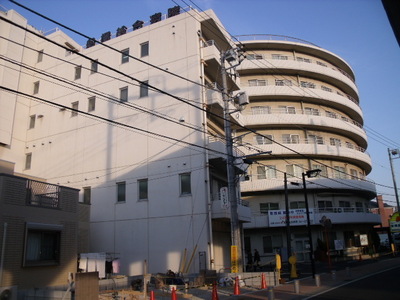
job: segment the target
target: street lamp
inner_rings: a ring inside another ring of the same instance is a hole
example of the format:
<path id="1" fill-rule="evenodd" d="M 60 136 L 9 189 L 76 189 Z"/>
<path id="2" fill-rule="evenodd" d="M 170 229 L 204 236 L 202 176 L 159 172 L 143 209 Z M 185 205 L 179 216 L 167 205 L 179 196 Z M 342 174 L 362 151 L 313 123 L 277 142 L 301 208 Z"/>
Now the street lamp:
<path id="1" fill-rule="evenodd" d="M 310 219 L 309 210 L 308 199 L 307 194 L 306 181 L 305 177 L 312 178 L 310 177 L 315 177 L 322 171 L 319 169 L 315 169 L 313 170 L 309 170 L 304 173 L 305 172 L 302 173 L 303 187 L 305 202 L 305 203 L 307 222 L 308 235 L 310 248 L 310 258 L 313 278 L 315 278 L 315 265 L 313 249 L 312 232 L 311 233 Z"/>
<path id="2" fill-rule="evenodd" d="M 398 149 L 392 149 L 392 150 L 388 148 L 388 152 L 391 169 L 393 182 L 394 187 L 395 195 L 397 206 L 397 212 L 400 212 L 400 206 L 398 193 L 395 176 L 393 165 L 393 159 L 400 158 L 400 150 Z M 393 158 L 393 156 L 396 156 L 396 155 L 398 156 Z"/>

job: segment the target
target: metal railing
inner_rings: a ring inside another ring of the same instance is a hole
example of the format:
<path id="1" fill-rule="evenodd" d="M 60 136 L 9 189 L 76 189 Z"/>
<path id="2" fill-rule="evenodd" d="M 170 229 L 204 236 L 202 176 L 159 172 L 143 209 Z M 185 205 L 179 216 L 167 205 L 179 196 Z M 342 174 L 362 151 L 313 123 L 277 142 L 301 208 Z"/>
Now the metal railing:
<path id="1" fill-rule="evenodd" d="M 33 180 L 27 180 L 26 185 L 27 192 L 26 201 L 27 205 L 42 207 L 51 208 L 59 208 L 60 201 L 60 187 L 57 185 L 50 184 Z"/>

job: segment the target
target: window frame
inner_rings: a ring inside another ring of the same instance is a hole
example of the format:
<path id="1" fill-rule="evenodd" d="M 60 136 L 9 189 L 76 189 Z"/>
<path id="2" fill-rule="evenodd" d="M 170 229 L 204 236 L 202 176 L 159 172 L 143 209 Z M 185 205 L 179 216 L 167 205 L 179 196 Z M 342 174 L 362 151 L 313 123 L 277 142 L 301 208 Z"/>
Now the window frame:
<path id="1" fill-rule="evenodd" d="M 147 41 L 145 42 L 140 44 L 140 54 L 141 56 L 139 57 L 144 57 L 149 56 L 149 41 Z"/>
<path id="2" fill-rule="evenodd" d="M 44 49 L 43 49 L 39 51 L 38 52 L 37 63 L 39 63 L 43 61 L 44 51 Z"/>
<path id="3" fill-rule="evenodd" d="M 187 196 L 192 194 L 191 183 L 191 174 L 190 172 L 187 172 L 179 174 L 179 184 L 180 196 Z M 189 180 L 186 179 L 188 178 Z"/>
<path id="4" fill-rule="evenodd" d="M 130 49 L 128 48 L 121 50 L 121 64 L 124 64 L 129 62 L 130 54 L 129 55 Z"/>
<path id="5" fill-rule="evenodd" d="M 71 103 L 71 107 L 73 110 L 71 110 L 71 117 L 75 117 L 78 116 L 78 112 L 74 110 L 80 110 L 79 109 L 79 101 L 75 101 Z"/>
<path id="6" fill-rule="evenodd" d="M 39 93 L 40 85 L 40 81 L 37 81 L 32 84 L 34 84 L 33 89 L 33 93 L 34 95 Z"/>
<path id="7" fill-rule="evenodd" d="M 276 179 L 277 177 L 277 173 L 276 166 L 274 165 L 267 165 L 263 166 L 257 166 L 257 178 L 258 180 L 269 179 Z"/>
<path id="8" fill-rule="evenodd" d="M 125 203 L 126 201 L 126 181 L 119 181 L 121 182 L 116 182 L 116 202 L 119 203 Z"/>
<path id="9" fill-rule="evenodd" d="M 44 224 L 27 222 L 25 225 L 24 246 L 23 263 L 23 267 L 51 266 L 60 265 L 61 249 L 61 239 L 63 226 L 58 224 Z M 36 243 L 35 247 L 30 247 L 30 245 L 35 242 Z M 36 258 L 31 258 L 32 256 L 36 256 Z M 40 241 L 36 241 L 39 237 Z"/>
<path id="10" fill-rule="evenodd" d="M 138 200 L 141 201 L 147 201 L 148 199 L 148 179 L 146 178 L 142 179 L 140 179 L 136 182 L 138 182 Z M 145 182 L 145 186 L 143 185 Z"/>
<path id="11" fill-rule="evenodd" d="M 29 124 L 29 125 L 28 129 L 32 129 L 35 128 L 36 118 L 36 114 L 32 114 L 34 115 L 30 115 Z"/>
<path id="12" fill-rule="evenodd" d="M 28 153 L 26 153 L 25 156 L 25 170 L 30 170 L 32 165 L 32 152 Z"/>
<path id="13" fill-rule="evenodd" d="M 94 59 L 96 60 L 91 60 L 91 74 L 94 74 L 98 72 L 98 59 Z"/>
<path id="14" fill-rule="evenodd" d="M 89 186 L 87 186 L 82 188 L 83 192 L 82 199 L 82 203 L 87 204 L 91 204 L 91 187 Z"/>
<path id="15" fill-rule="evenodd" d="M 128 91 L 128 86 L 126 86 L 119 89 L 120 90 L 119 101 L 122 102 L 128 102 L 128 95 L 129 89 Z"/>
<path id="16" fill-rule="evenodd" d="M 262 135 L 257 135 L 255 136 L 255 140 L 257 145 L 268 145 L 273 144 L 273 136 L 268 134 L 264 134 Z M 268 139 L 269 138 L 271 139 Z"/>
<path id="17" fill-rule="evenodd" d="M 140 83 L 139 99 L 140 98 L 148 97 L 149 93 L 149 91 L 148 80 L 146 80 Z"/>
<path id="18" fill-rule="evenodd" d="M 259 203 L 259 206 L 260 214 L 268 214 L 269 211 L 274 210 L 280 210 L 279 206 L 279 202 L 261 202 L 263 203 Z"/>
<path id="19" fill-rule="evenodd" d="M 96 96 L 91 96 L 93 97 L 89 97 L 88 100 L 88 112 L 95 111 L 96 105 Z"/>
<path id="20" fill-rule="evenodd" d="M 271 107 L 269 106 L 253 106 L 252 108 L 251 106 L 251 111 L 252 115 L 258 115 L 271 114 Z"/>
<path id="21" fill-rule="evenodd" d="M 82 73 L 82 65 L 78 65 L 80 66 L 75 66 L 74 79 L 75 80 L 81 79 Z"/>

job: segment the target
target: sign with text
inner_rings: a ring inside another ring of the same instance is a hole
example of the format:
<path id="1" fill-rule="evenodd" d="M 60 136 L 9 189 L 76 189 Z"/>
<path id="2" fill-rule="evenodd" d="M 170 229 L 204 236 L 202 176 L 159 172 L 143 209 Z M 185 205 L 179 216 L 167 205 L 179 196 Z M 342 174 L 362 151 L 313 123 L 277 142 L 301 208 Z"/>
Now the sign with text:
<path id="1" fill-rule="evenodd" d="M 221 208 L 223 209 L 228 209 L 230 206 L 230 204 L 228 196 L 228 187 L 223 187 L 221 188 L 220 189 Z"/>
<path id="2" fill-rule="evenodd" d="M 396 233 L 400 232 L 400 216 L 399 212 L 397 212 L 393 214 L 389 221 L 390 223 L 390 230 L 392 233 Z"/>
<path id="3" fill-rule="evenodd" d="M 231 273 L 237 273 L 239 272 L 238 265 L 238 257 L 237 246 L 232 245 L 231 248 Z"/>
<path id="4" fill-rule="evenodd" d="M 306 209 L 290 209 L 289 212 L 289 218 L 290 226 L 302 226 L 307 225 L 307 222 Z M 286 210 L 271 210 L 269 211 L 268 212 L 269 222 L 269 226 L 272 227 L 276 227 L 285 226 L 286 224 Z M 309 210 L 310 218 L 310 224 L 314 224 L 314 215 L 313 210 Z"/>

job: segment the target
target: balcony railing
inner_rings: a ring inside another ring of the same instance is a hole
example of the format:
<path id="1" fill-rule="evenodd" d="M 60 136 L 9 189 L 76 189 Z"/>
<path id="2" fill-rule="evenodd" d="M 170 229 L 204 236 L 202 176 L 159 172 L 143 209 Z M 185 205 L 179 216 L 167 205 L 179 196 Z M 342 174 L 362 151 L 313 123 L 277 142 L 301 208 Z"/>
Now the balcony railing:
<path id="1" fill-rule="evenodd" d="M 48 183 L 31 180 L 27 180 L 26 185 L 27 192 L 26 201 L 27 205 L 42 207 L 51 208 L 59 208 L 60 188 L 58 185 L 48 184 Z"/>
<path id="2" fill-rule="evenodd" d="M 333 119 L 337 119 L 347 123 L 349 123 L 363 129 L 363 126 L 358 122 L 354 120 L 353 120 L 346 116 L 338 113 L 328 113 L 325 111 L 313 110 L 315 111 L 310 111 L 303 109 L 293 109 L 289 110 L 289 111 L 282 108 L 272 108 L 268 106 L 260 106 L 260 109 L 264 108 L 265 109 L 261 112 L 254 112 L 250 110 L 245 111 L 244 114 L 248 116 L 253 115 L 253 116 L 258 115 L 264 115 L 283 114 L 288 115 L 286 114 L 297 115 L 308 115 L 320 117 L 328 117 Z"/>

